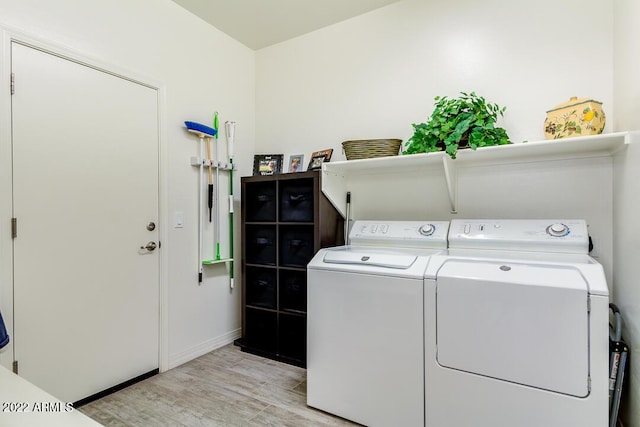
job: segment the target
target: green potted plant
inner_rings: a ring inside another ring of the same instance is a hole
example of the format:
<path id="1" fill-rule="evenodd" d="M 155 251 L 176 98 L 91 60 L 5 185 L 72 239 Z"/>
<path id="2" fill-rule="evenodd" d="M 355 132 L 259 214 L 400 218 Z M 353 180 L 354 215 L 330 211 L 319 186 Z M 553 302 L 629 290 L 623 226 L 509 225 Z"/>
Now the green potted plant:
<path id="1" fill-rule="evenodd" d="M 468 93 L 462 92 L 459 98 L 435 97 L 435 109 L 426 123 L 412 124 L 415 133 L 406 143 L 404 154 L 412 154 L 439 151 L 443 150 L 455 160 L 458 148 L 470 148 L 475 149 L 479 147 L 510 144 L 511 143 L 505 129 L 495 126 L 498 116 L 502 117 L 506 108 L 487 102 L 484 97 L 479 96 L 474 92 Z"/>

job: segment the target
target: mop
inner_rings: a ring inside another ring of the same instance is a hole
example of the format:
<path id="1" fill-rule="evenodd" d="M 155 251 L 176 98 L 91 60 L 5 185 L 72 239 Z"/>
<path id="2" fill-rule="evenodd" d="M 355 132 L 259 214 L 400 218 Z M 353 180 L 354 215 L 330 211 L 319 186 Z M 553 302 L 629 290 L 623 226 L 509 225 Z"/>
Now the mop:
<path id="1" fill-rule="evenodd" d="M 216 239 L 215 247 L 216 255 L 216 260 L 221 260 L 220 247 L 220 214 L 221 213 L 217 212 L 216 217 L 215 231 Z M 218 114 L 217 110 L 214 114 L 215 144 L 216 142 L 216 161 L 220 162 L 219 161 L 219 152 L 218 135 L 219 123 Z M 220 167 L 217 167 L 216 170 L 216 208 L 219 212 L 219 187 L 220 189 L 219 180 L 219 173 Z"/>
<path id="2" fill-rule="evenodd" d="M 233 218 L 234 214 L 233 209 L 233 165 L 234 147 L 235 129 L 236 121 L 227 121 L 225 124 L 226 134 L 228 149 L 228 154 L 230 166 L 229 179 L 229 246 L 231 262 L 230 263 L 230 288 L 234 289 L 234 269 L 233 256 L 234 252 L 233 239 L 233 231 L 234 225 Z"/>
<path id="3" fill-rule="evenodd" d="M 204 203 L 203 200 L 203 193 L 202 189 L 204 173 L 204 159 L 203 161 L 204 148 L 205 142 L 209 148 L 210 139 L 217 134 L 217 130 L 196 122 L 184 121 L 188 131 L 197 135 L 200 140 L 200 151 L 199 174 L 199 184 L 198 189 L 199 193 L 198 208 L 198 282 L 202 283 L 203 276 L 202 257 L 202 248 L 203 240 L 202 236 L 203 230 L 203 217 L 202 212 Z M 209 162 L 210 175 L 212 178 L 211 162 Z"/>

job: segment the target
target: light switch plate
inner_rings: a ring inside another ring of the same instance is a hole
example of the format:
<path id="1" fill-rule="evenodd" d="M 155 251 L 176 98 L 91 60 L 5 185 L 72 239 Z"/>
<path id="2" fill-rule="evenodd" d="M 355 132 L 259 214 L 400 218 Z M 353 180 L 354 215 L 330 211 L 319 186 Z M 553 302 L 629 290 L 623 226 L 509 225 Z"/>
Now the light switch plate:
<path id="1" fill-rule="evenodd" d="M 183 221 L 184 219 L 183 212 L 175 212 L 174 217 L 174 228 L 183 228 Z"/>

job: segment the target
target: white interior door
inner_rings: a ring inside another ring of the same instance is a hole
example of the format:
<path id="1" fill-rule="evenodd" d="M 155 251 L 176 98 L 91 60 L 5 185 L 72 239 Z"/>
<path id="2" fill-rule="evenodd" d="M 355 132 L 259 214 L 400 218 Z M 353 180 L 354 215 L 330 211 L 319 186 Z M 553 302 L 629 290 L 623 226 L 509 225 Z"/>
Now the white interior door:
<path id="1" fill-rule="evenodd" d="M 158 223 L 158 200 L 159 148 L 157 90 L 79 63 L 13 42 L 11 52 L 15 86 L 12 103 L 14 215 L 17 220 L 17 236 L 14 240 L 14 355 L 19 367 L 19 374 L 64 401 L 76 401 L 158 368 L 159 352 L 159 253 L 140 248 L 158 240 L 158 228 L 147 230 L 148 223 Z"/>

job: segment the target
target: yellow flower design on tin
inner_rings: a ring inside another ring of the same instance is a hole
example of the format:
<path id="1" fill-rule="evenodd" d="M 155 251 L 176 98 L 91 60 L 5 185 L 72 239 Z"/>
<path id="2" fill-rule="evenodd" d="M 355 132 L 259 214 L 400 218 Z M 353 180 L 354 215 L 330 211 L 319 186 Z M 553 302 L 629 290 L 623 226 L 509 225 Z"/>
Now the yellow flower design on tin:
<path id="1" fill-rule="evenodd" d="M 587 107 L 583 112 L 583 121 L 588 122 L 590 122 L 594 117 L 596 113 L 595 110 L 594 110 L 589 107 Z"/>

